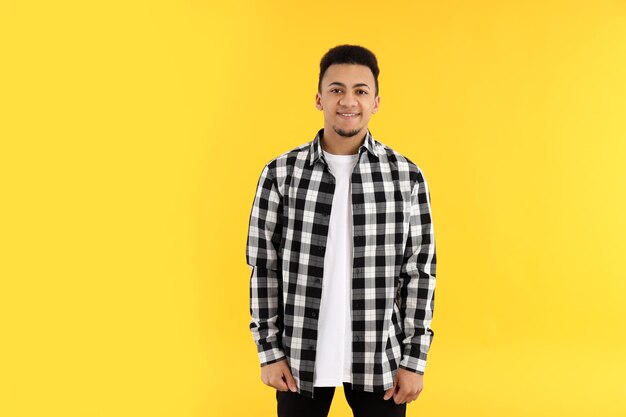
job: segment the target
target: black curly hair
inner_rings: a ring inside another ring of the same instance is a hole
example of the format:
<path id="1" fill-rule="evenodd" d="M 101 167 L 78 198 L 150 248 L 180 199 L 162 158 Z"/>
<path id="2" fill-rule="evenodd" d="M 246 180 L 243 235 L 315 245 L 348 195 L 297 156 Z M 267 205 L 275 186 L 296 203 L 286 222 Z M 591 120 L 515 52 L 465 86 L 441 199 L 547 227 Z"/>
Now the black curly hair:
<path id="1" fill-rule="evenodd" d="M 377 96 L 379 91 L 378 81 L 379 69 L 375 54 L 366 48 L 358 45 L 351 45 L 345 44 L 331 48 L 322 58 L 320 62 L 320 70 L 318 84 L 318 92 L 321 92 L 321 84 L 323 76 L 330 65 L 337 64 L 354 64 L 363 65 L 369 67 L 374 77 L 375 83 L 375 96 Z"/>

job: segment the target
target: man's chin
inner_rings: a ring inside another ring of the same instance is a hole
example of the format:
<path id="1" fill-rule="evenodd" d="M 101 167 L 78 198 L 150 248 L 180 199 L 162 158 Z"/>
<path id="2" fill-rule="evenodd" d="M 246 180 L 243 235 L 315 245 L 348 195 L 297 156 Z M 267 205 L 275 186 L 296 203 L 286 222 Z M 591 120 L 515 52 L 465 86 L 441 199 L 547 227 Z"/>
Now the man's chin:
<path id="1" fill-rule="evenodd" d="M 358 134 L 359 134 L 362 129 L 360 129 L 362 128 L 349 130 L 339 129 L 333 126 L 333 130 L 340 136 L 345 137 L 352 137 Z"/>

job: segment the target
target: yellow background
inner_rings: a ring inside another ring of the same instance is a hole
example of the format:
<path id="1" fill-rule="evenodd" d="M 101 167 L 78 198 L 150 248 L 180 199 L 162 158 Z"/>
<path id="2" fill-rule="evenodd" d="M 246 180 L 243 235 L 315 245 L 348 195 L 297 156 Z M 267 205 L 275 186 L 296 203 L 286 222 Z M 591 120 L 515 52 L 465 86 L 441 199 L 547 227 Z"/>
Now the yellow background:
<path id="1" fill-rule="evenodd" d="M 314 107 L 319 59 L 331 47 L 341 43 L 360 43 L 376 53 L 380 64 L 381 110 L 369 124 L 376 139 L 410 157 L 423 169 L 430 186 L 438 255 L 434 336 L 421 397 L 408 408 L 408 416 L 626 416 L 626 268 L 624 260 L 626 196 L 626 1 L 418 1 L 214 2 L 172 1 L 6 1 L 0 7 L 0 208 L 0 416 L 153 416 L 275 416 L 274 392 L 260 382 L 258 361 L 248 326 L 248 269 L 245 258 L 247 224 L 256 183 L 264 164 L 276 155 L 311 140 L 324 121 Z M 331 417 L 350 415 L 342 390 L 336 391 Z"/>

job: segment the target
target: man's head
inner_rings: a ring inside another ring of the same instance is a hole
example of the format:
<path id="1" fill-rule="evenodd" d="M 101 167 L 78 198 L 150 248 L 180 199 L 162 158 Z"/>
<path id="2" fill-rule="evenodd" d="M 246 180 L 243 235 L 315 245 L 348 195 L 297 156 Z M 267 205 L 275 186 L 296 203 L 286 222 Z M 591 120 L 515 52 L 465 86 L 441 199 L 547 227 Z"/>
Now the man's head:
<path id="1" fill-rule="evenodd" d="M 361 46 L 355 45 L 339 45 L 329 50 L 322 58 L 320 62 L 320 68 L 318 86 L 318 92 L 321 92 L 321 84 L 326 71 L 332 64 L 351 64 L 362 65 L 368 67 L 372 73 L 374 80 L 374 96 L 378 96 L 379 89 L 378 82 L 379 69 L 376 56 L 369 50 Z"/>
<path id="2" fill-rule="evenodd" d="M 316 107 L 324 112 L 324 123 L 325 129 L 331 129 L 338 135 L 344 137 L 352 137 L 363 132 L 367 127 L 371 115 L 378 110 L 380 99 L 378 95 L 378 80 L 379 70 L 376 57 L 373 53 L 364 47 L 353 45 L 340 45 L 329 50 L 321 60 L 317 94 L 316 95 Z"/>

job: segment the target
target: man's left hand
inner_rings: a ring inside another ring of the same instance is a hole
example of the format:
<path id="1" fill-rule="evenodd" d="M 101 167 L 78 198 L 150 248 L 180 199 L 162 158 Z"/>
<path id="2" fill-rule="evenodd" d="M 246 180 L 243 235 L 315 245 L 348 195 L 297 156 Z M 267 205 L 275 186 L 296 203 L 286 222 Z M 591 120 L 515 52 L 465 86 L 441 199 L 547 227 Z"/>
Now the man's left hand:
<path id="1" fill-rule="evenodd" d="M 396 404 L 409 403 L 417 399 L 423 388 L 423 375 L 418 373 L 409 371 L 401 368 L 398 368 L 394 381 L 393 387 L 386 391 L 384 396 L 384 400 L 388 400 L 393 396 L 394 401 Z"/>

